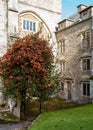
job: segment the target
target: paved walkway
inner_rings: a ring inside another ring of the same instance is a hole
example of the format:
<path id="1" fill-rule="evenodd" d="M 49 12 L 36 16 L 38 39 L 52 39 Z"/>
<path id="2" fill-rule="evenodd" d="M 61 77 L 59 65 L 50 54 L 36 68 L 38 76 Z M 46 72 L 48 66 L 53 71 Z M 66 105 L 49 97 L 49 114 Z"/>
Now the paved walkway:
<path id="1" fill-rule="evenodd" d="M 31 123 L 31 121 L 25 121 L 20 123 L 14 124 L 0 124 L 0 130 L 27 130 L 28 127 Z"/>
<path id="2" fill-rule="evenodd" d="M 21 123 L 9 124 L 0 124 L 0 130 L 27 130 L 27 129 L 31 123 L 32 122 L 36 119 L 36 117 L 32 117 L 30 118 L 26 121 L 20 122 Z M 0 115 L 1 120 L 2 118 L 1 113 Z M 3 109 L 3 111 L 4 111 L 4 110 Z"/>

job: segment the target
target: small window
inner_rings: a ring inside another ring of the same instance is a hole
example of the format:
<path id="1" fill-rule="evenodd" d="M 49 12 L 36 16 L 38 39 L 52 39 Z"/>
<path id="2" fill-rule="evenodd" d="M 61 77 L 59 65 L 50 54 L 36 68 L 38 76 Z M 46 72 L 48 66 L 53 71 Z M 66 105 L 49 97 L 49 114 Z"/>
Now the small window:
<path id="1" fill-rule="evenodd" d="M 86 32 L 86 38 L 89 38 L 90 37 L 90 33 L 88 32 Z"/>
<path id="2" fill-rule="evenodd" d="M 83 32 L 81 36 L 82 38 L 82 48 L 86 48 L 86 49 L 90 47 L 90 32 L 88 31 L 84 32 Z"/>
<path id="3" fill-rule="evenodd" d="M 65 69 L 65 61 L 64 61 L 60 63 L 61 74 Z"/>
<path id="4" fill-rule="evenodd" d="M 88 32 L 86 32 L 86 37 L 87 47 L 90 47 L 90 33 Z"/>
<path id="5" fill-rule="evenodd" d="M 33 31 L 36 31 L 36 24 L 37 23 L 33 22 Z"/>
<path id="6" fill-rule="evenodd" d="M 65 83 L 61 82 L 61 90 L 64 91 L 64 84 Z"/>
<path id="7" fill-rule="evenodd" d="M 82 35 L 82 39 L 85 39 L 85 32 L 83 32 Z"/>
<path id="8" fill-rule="evenodd" d="M 90 83 L 88 82 L 84 82 L 83 85 L 83 95 L 88 96 L 90 96 Z"/>
<path id="9" fill-rule="evenodd" d="M 32 22 L 30 20 L 30 29 L 32 32 Z"/>
<path id="10" fill-rule="evenodd" d="M 23 29 L 26 30 L 34 32 L 36 32 L 36 22 L 27 20 L 23 20 Z"/>
<path id="11" fill-rule="evenodd" d="M 82 66 L 83 70 L 90 70 L 90 59 L 82 59 Z"/>
<path id="12" fill-rule="evenodd" d="M 27 24 L 26 20 L 23 20 L 23 29 L 28 29 L 26 27 L 28 26 L 25 24 Z"/>
<path id="13" fill-rule="evenodd" d="M 60 43 L 61 53 L 65 53 L 65 40 L 62 40 Z"/>
<path id="14" fill-rule="evenodd" d="M 29 21 L 27 21 L 27 30 L 29 30 Z"/>
<path id="15" fill-rule="evenodd" d="M 83 13 L 83 17 L 85 15 L 87 15 L 87 11 L 84 11 Z"/>

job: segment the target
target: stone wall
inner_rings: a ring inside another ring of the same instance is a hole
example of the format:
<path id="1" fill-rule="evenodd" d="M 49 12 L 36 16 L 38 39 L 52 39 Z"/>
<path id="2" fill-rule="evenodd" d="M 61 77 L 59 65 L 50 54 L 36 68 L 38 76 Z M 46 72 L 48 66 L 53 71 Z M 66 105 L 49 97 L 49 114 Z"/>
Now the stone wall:
<path id="1" fill-rule="evenodd" d="M 6 20 L 7 14 L 7 0 L 2 0 L 4 1 L 1 0 L 0 3 L 0 58 L 4 55 L 7 49 L 7 18 Z M 0 89 L 0 98 L 0 100 L 1 98 L 0 103 L 3 102 L 3 98 L 4 99 L 2 94 Z M 1 76 L 0 79 L 0 88 L 3 86 L 2 83 Z"/>
<path id="2" fill-rule="evenodd" d="M 81 82 L 82 80 L 86 80 L 87 79 L 88 81 L 91 73 L 88 71 L 87 71 L 84 73 L 82 73 L 81 62 L 82 56 L 85 55 L 87 56 L 92 54 L 91 53 L 90 49 L 88 50 L 82 51 L 81 46 L 81 33 L 87 30 L 89 30 L 91 34 L 91 18 L 84 21 L 80 22 L 79 22 L 73 25 L 61 30 L 57 33 L 56 33 L 58 44 L 60 44 L 59 40 L 60 42 L 63 39 L 65 39 L 65 53 L 62 54 L 58 49 L 57 60 L 57 64 L 61 64 L 59 63 L 65 61 L 65 69 L 61 75 L 59 76 L 64 77 L 60 79 L 62 80 L 63 78 L 66 82 L 66 78 L 71 79 L 72 85 L 72 91 L 71 89 L 72 96 L 72 100 L 76 100 L 76 101 L 81 99 L 82 97 L 82 93 Z M 65 88 L 65 92 L 67 93 L 67 91 Z M 65 58 L 61 59 L 63 55 L 63 57 Z"/>
<path id="3" fill-rule="evenodd" d="M 18 23 L 19 33 L 19 37 L 23 37 L 29 33 L 34 33 L 30 31 L 27 31 L 26 29 L 26 31 L 22 28 L 23 24 L 22 22 L 24 18 L 25 19 L 32 21 L 35 21 L 37 25 L 36 26 L 36 32 L 35 33 L 40 31 L 40 33 L 41 37 L 42 37 L 47 40 L 48 40 L 48 36 L 51 36 L 51 33 L 49 28 L 45 25 L 44 21 L 37 16 L 37 15 L 32 12 L 24 12 L 20 14 L 19 15 Z"/>
<path id="4" fill-rule="evenodd" d="M 6 51 L 7 49 L 7 18 L 6 20 L 7 14 L 7 0 L 2 0 L 4 1 L 1 0 L 0 3 L 0 56 L 1 58 Z"/>
<path id="5" fill-rule="evenodd" d="M 40 8 L 46 10 L 47 10 L 58 13 L 60 14 L 62 9 L 61 8 L 61 0 L 50 0 L 52 1 L 48 0 L 44 1 L 45 0 L 39 0 L 41 1 L 35 0 L 27 0 L 29 1 L 25 0 L 19 0 L 19 2 L 33 6 L 37 7 L 35 8 Z"/>
<path id="6" fill-rule="evenodd" d="M 24 32 L 22 29 L 22 14 L 24 14 L 28 13 L 29 16 L 25 16 L 29 18 L 27 19 L 34 19 L 39 22 L 42 22 L 43 24 L 43 34 L 42 32 L 41 36 L 43 35 L 44 38 L 47 38 L 47 40 L 50 40 L 50 44 L 53 48 L 54 55 L 56 55 L 56 44 L 55 31 L 55 27 L 56 27 L 58 22 L 59 22 L 60 19 L 61 21 L 61 9 L 62 5 L 61 4 L 61 0 L 55 1 L 57 0 L 51 0 L 51 3 L 49 0 L 45 1 L 43 0 L 39 1 L 35 0 L 14 0 L 16 1 L 12 0 L 9 0 L 8 5 L 9 10 L 8 13 L 8 36 L 17 34 L 17 32 L 19 36 L 23 36 L 28 33 L 29 33 L 29 31 Z M 10 21 L 12 20 L 10 19 L 16 19 L 14 20 Z M 25 17 L 24 15 L 23 17 Z M 33 17 L 34 16 L 36 17 Z"/>
<path id="7" fill-rule="evenodd" d="M 34 21 L 38 22 L 38 30 L 42 22 L 42 31 L 41 36 L 50 41 L 50 45 L 54 47 L 56 43 L 55 32 L 55 27 L 57 24 L 60 19 L 61 21 L 61 0 L 50 0 L 52 1 L 46 0 L 47 1 L 43 0 L 38 1 L 36 0 L 0 0 L 0 57 L 2 57 L 5 53 L 7 50 L 7 48 L 11 47 L 11 46 L 15 41 L 16 40 L 20 37 L 22 37 L 31 32 L 27 31 L 25 33 L 22 29 L 22 18 L 26 17 L 29 20 L 36 20 Z M 0 86 L 2 86 L 1 80 L 0 82 Z M 56 52 L 56 49 L 55 50 Z M 2 97 L 2 94 L 1 95 Z"/>

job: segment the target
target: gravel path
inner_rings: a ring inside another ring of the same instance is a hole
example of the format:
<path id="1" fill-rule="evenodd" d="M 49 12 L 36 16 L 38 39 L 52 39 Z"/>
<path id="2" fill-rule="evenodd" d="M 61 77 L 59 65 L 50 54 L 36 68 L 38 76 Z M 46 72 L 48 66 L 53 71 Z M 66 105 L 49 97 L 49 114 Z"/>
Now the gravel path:
<path id="1" fill-rule="evenodd" d="M 0 130 L 27 130 L 27 128 L 31 123 L 31 121 L 25 121 L 20 123 L 14 124 L 0 124 Z"/>

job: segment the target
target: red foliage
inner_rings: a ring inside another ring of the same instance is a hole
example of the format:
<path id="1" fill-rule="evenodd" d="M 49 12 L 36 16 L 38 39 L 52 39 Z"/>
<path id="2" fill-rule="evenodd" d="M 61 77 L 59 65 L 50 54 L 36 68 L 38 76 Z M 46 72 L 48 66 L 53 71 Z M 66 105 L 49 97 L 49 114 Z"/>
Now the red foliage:
<path id="1" fill-rule="evenodd" d="M 45 84 L 46 82 L 47 77 L 50 72 L 50 69 L 53 62 L 53 57 L 51 49 L 49 47 L 47 42 L 39 38 L 34 35 L 35 36 L 29 36 L 29 35 L 24 38 L 20 39 L 13 44 L 12 48 L 8 50 L 6 54 L 2 57 L 0 64 L 0 75 L 3 76 L 4 80 L 4 83 L 7 89 L 7 92 L 11 89 L 13 88 L 15 92 L 15 94 L 19 94 L 17 93 L 20 92 L 21 88 L 22 90 L 24 85 L 25 86 L 24 88 L 30 88 L 33 86 L 33 82 L 35 84 L 39 83 L 42 89 L 42 85 L 47 87 L 43 87 L 43 89 L 46 88 L 45 89 L 50 87 L 49 83 L 47 83 L 48 85 Z"/>

